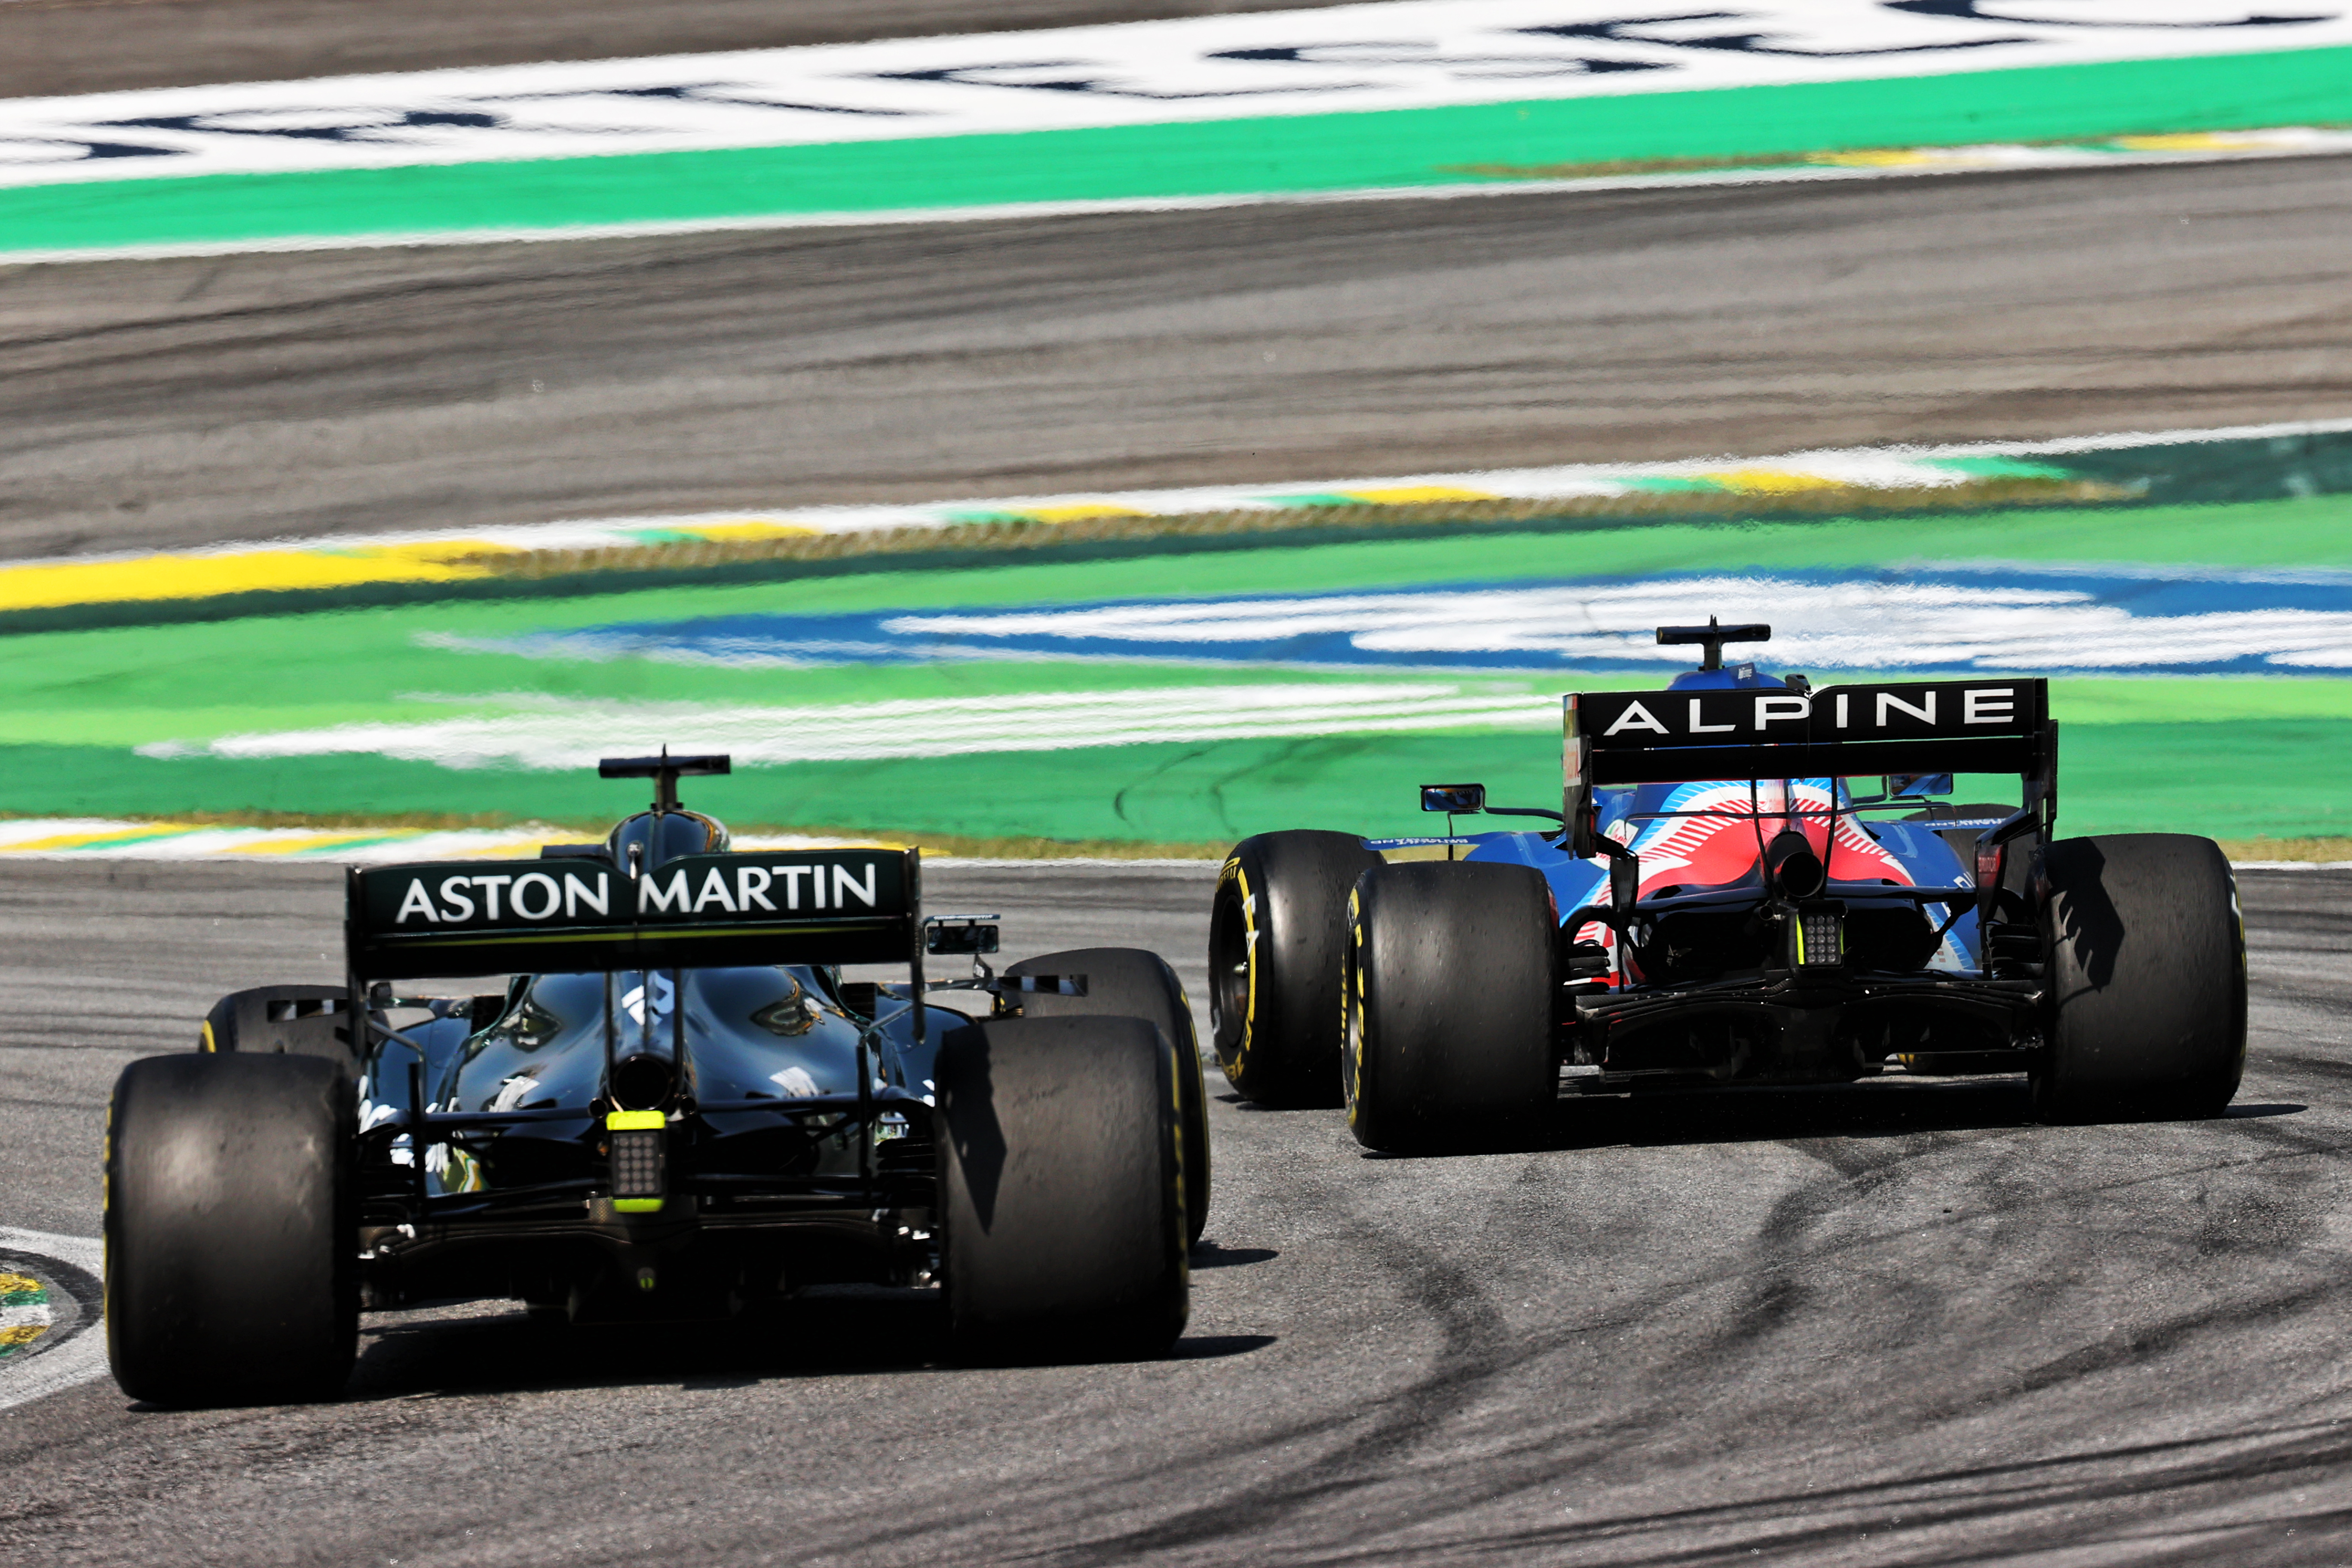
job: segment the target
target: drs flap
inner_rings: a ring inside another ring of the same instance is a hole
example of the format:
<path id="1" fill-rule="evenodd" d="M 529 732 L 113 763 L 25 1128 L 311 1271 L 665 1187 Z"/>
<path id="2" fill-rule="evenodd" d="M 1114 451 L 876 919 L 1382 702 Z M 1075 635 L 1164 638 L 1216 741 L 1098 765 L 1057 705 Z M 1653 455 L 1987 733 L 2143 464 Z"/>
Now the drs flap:
<path id="1" fill-rule="evenodd" d="M 674 858 L 635 878 L 612 861 L 587 858 L 517 863 L 451 862 L 354 868 L 347 886 L 347 939 L 352 970 L 363 979 L 795 963 L 827 963 L 905 961 L 914 940 L 919 851 L 843 850 L 715 854 Z"/>

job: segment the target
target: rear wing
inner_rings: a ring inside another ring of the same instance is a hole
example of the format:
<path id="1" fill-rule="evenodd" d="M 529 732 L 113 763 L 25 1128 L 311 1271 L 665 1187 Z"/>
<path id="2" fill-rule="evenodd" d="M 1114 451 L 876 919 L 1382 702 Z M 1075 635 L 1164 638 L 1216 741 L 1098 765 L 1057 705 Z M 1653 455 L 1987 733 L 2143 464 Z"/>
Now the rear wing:
<path id="1" fill-rule="evenodd" d="M 1592 791 L 1598 786 L 1714 780 L 1845 777 L 1895 773 L 2015 773 L 2025 782 L 2024 810 L 2046 828 L 2055 811 L 2056 724 L 2048 717 L 2047 680 L 2039 678 L 1859 685 L 1811 691 L 1746 689 L 1571 693 L 1564 698 L 1564 805 L 1573 854 L 1588 858 L 1596 852 Z"/>
<path id="2" fill-rule="evenodd" d="M 352 868 L 347 880 L 346 949 L 352 983 L 425 977 L 797 963 L 921 963 L 919 849 L 719 853 L 674 858 L 634 878 L 611 859 L 586 857 L 507 863 L 472 861 Z"/>

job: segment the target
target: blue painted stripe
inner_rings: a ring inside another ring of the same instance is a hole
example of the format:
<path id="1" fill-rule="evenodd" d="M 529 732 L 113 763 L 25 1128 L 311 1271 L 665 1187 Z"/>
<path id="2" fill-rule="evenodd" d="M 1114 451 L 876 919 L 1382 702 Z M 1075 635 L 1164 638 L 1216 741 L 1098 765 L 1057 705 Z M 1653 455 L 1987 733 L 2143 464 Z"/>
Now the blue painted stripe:
<path id="1" fill-rule="evenodd" d="M 1465 668 L 1666 674 L 1686 664 L 1686 651 L 1656 647 L 1651 627 L 1705 619 L 1772 622 L 1771 666 L 1807 670 L 2026 670 L 2052 674 L 2352 674 L 2352 575 L 1962 565 L 1928 568 L 1677 574 L 1639 578 L 1553 578 L 1360 592 L 1213 598 L 1122 600 L 996 609 L 816 615 L 751 615 L 611 626 L 486 641 L 436 643 L 557 659 L 635 657 L 746 668 L 997 660 L 1107 659 L 1285 667 Z"/>

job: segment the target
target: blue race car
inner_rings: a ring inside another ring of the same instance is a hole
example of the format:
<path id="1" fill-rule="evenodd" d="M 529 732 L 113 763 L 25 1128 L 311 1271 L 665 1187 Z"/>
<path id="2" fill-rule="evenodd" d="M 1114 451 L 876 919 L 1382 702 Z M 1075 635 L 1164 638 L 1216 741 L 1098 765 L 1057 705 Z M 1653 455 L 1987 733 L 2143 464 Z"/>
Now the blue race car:
<path id="1" fill-rule="evenodd" d="M 2183 834 L 2054 839 L 2057 731 L 2042 679 L 1972 679 L 1827 688 L 1721 662 L 1724 644 L 1768 640 L 1769 626 L 1659 628 L 1660 643 L 1701 645 L 1703 662 L 1662 689 L 1566 696 L 1562 809 L 1489 806 L 1478 784 L 1425 785 L 1422 807 L 1450 816 L 1445 837 L 1372 840 L 1323 830 L 1261 834 L 1234 847 L 1218 884 L 1210 943 L 1212 1014 L 1218 1060 L 1242 1094 L 1273 1106 L 1344 1103 L 1361 1143 L 1393 1151 L 1523 1139 L 1562 1096 L 1842 1081 L 1887 1075 L 2026 1074 L 2045 1120 L 2217 1115 L 2237 1091 L 2246 1053 L 2244 952 L 2234 881 L 2218 845 Z M 1942 803 L 1958 773 L 2016 775 L 2020 804 L 1955 806 Z M 1549 818 L 1552 830 L 1454 836 L 1450 817 L 1476 812 Z M 1389 861 L 1389 853 L 1436 847 L 1449 858 Z"/>

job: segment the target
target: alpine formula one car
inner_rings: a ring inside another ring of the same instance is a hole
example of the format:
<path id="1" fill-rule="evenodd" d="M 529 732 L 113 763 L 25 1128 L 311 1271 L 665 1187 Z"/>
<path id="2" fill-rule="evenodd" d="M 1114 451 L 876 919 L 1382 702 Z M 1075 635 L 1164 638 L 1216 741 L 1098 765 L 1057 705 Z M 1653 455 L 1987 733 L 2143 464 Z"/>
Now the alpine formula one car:
<path id="1" fill-rule="evenodd" d="M 1703 644 L 1703 663 L 1660 689 L 1567 695 L 1562 809 L 1489 806 L 1479 784 L 1425 786 L 1423 810 L 1548 817 L 1554 829 L 1380 840 L 1326 831 L 1279 831 L 1244 840 L 1225 861 L 1213 911 L 1210 959 L 1214 1049 L 1241 1093 L 1271 1105 L 1344 1104 L 1360 1142 L 1394 1151 L 1522 1138 L 1561 1097 L 1770 1084 L 1841 1083 L 1887 1074 L 2028 1074 L 2036 1111 L 2048 1121 L 2217 1115 L 2237 1091 L 2246 1050 L 2245 948 L 2231 871 L 2218 845 L 2201 837 L 2148 834 L 2055 839 L 2057 731 L 2042 679 L 1969 679 L 1825 688 L 1721 663 L 1722 644 L 1769 639 L 1768 626 L 1660 628 L 1659 642 Z M 1942 803 L 1958 773 L 2016 775 L 2020 804 L 1956 806 Z M 1450 858 L 1389 861 L 1387 853 L 1435 845 Z"/>
<path id="2" fill-rule="evenodd" d="M 331 1395 L 349 1377 L 362 1306 L 518 1297 L 548 1320 L 674 1320 L 728 1315 L 826 1282 L 938 1289 L 952 1353 L 982 1359 L 1150 1355 L 1168 1349 L 1187 1318 L 1188 1258 L 1209 1198 L 1202 1085 L 1188 1004 L 1170 966 L 1148 951 L 1094 948 L 992 970 L 996 916 L 922 916 L 919 850 L 733 851 L 722 825 L 677 803 L 678 775 L 727 772 L 729 760 L 663 756 L 604 762 L 604 776 L 655 778 L 656 800 L 597 845 L 551 846 L 537 862 L 399 864 L 349 872 L 343 984 L 270 986 L 226 996 L 204 1021 L 200 1050 L 134 1061 L 114 1088 L 106 1158 L 107 1344 L 115 1378 L 131 1395 L 170 1405 Z M 393 982 L 512 974 L 491 995 L 404 997 Z M 926 1005 L 926 994 L 958 985 L 989 996 L 985 1018 Z M 838 965 L 907 964 L 906 984 L 845 983 Z M 926 982 L 927 953 L 969 957 L 970 979 Z"/>

